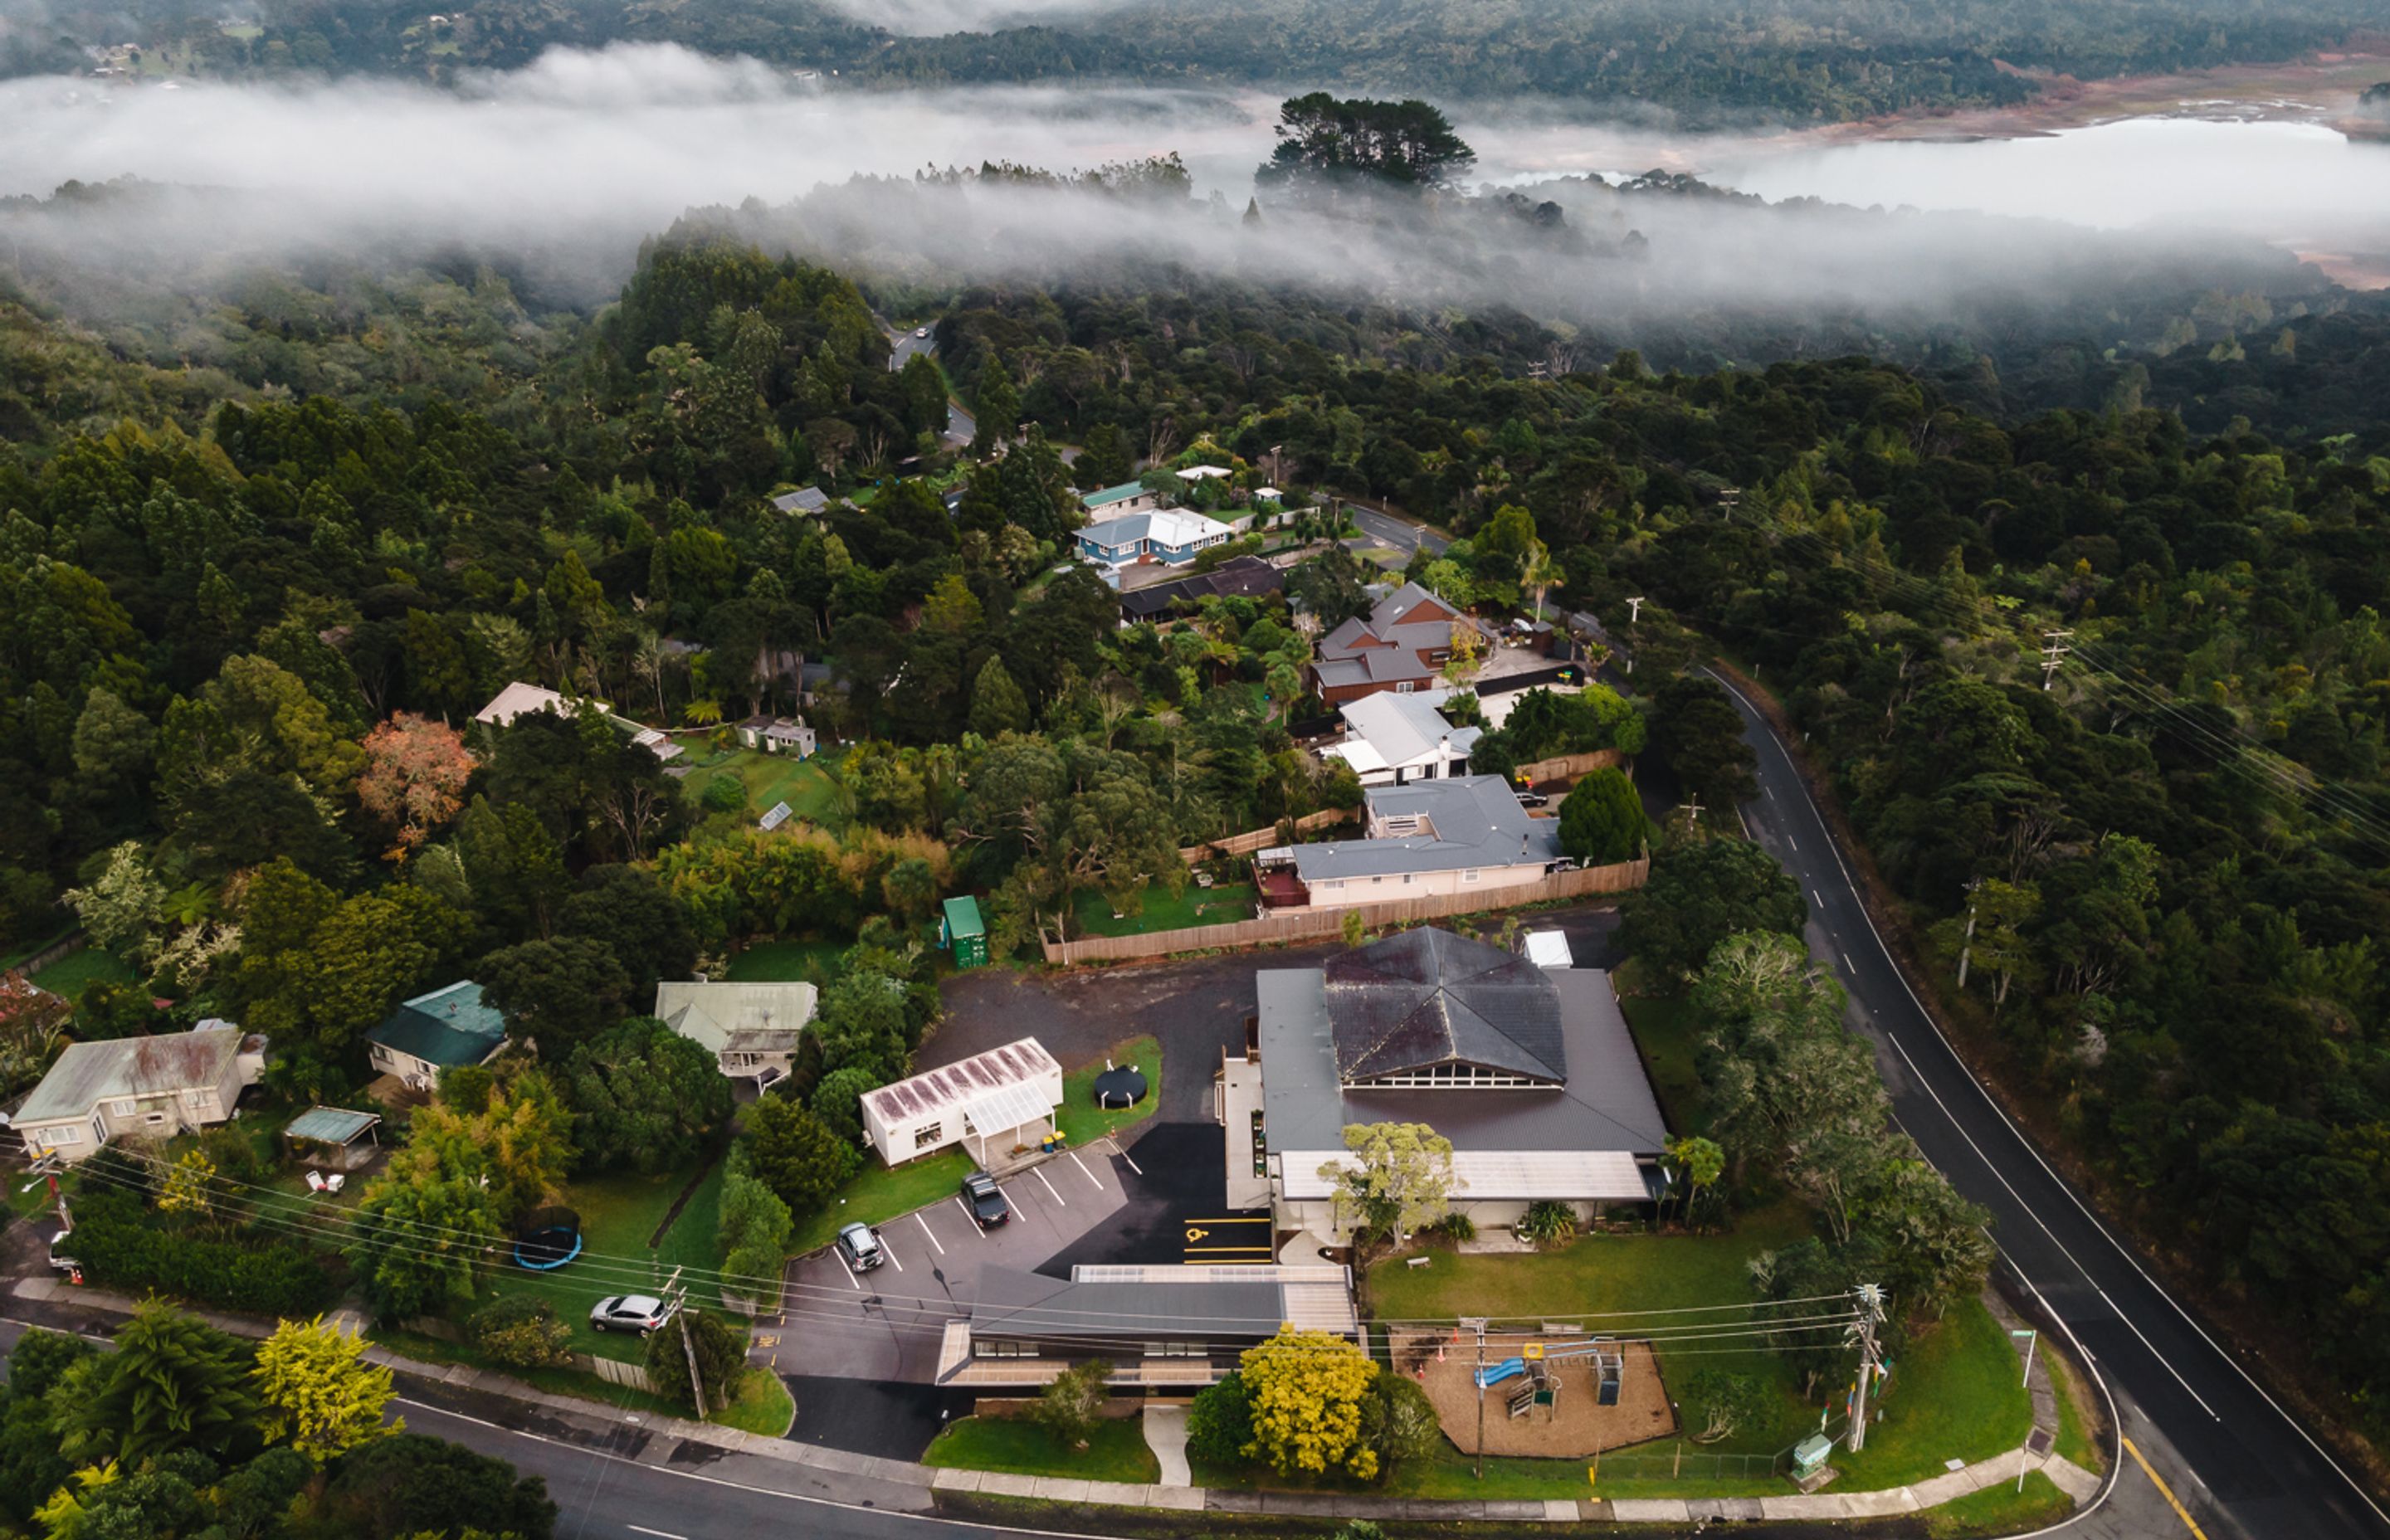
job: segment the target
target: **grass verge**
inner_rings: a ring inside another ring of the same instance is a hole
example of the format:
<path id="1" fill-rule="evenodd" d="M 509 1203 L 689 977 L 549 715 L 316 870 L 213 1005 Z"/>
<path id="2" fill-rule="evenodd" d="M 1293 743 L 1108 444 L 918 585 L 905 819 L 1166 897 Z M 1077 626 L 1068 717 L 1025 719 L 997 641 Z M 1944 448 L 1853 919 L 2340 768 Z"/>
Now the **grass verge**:
<path id="1" fill-rule="evenodd" d="M 749 945 L 730 959 L 725 977 L 729 982 L 810 982 L 820 987 L 830 980 L 838 957 L 850 948 L 853 943 L 835 940 L 765 941 Z"/>
<path id="2" fill-rule="evenodd" d="M 1926 1534 L 1937 1540 L 1958 1540 L 1958 1536 L 2009 1534 L 2042 1527 L 2064 1518 L 2075 1508 L 2071 1498 L 2037 1470 L 2026 1472 L 2021 1494 L 2014 1482 L 2005 1482 L 1964 1496 L 1925 1513 Z"/>
<path id="3" fill-rule="evenodd" d="M 2070 1364 L 2062 1354 L 2049 1351 L 2050 1344 L 2044 1343 L 2045 1360 L 2058 1404 L 2059 1426 L 2056 1434 L 2055 1452 L 2085 1470 L 2097 1474 L 2104 1470 L 2107 1461 L 2105 1452 L 2092 1432 L 2090 1423 L 2075 1402 L 2076 1387 Z"/>
<path id="4" fill-rule="evenodd" d="M 72 1001 L 84 987 L 95 982 L 130 984 L 139 978 L 134 969 L 109 951 L 96 946 L 87 946 L 31 976 L 32 983 Z"/>
<path id="5" fill-rule="evenodd" d="M 1700 1033 L 1690 1005 L 1681 995 L 1631 995 L 1622 993 L 1618 1000 L 1671 1130 L 1682 1136 L 1700 1133 L 1706 1124 L 1705 1093 L 1698 1069 Z"/>
<path id="6" fill-rule="evenodd" d="M 952 1423 L 940 1433 L 921 1457 L 930 1466 L 1150 1485 L 1159 1480 L 1158 1461 L 1145 1442 L 1139 1418 L 1107 1419 L 1093 1429 L 1086 1449 L 1072 1449 L 1044 1427 L 1023 1419 L 973 1417 Z"/>
<path id="7" fill-rule="evenodd" d="M 1147 889 L 1140 912 L 1115 919 L 1108 900 L 1099 892 L 1082 889 L 1073 898 L 1075 930 L 1086 936 L 1120 936 L 1234 922 L 1253 918 L 1256 913 L 1256 892 L 1250 883 L 1222 883 L 1207 889 L 1197 886 L 1191 879 L 1176 899 L 1160 887 Z"/>
<path id="8" fill-rule="evenodd" d="M 899 1167 L 888 1168 L 867 1154 L 867 1169 L 840 1187 L 823 1210 L 799 1222 L 790 1242 L 790 1254 L 803 1254 L 830 1242 L 840 1227 L 854 1221 L 877 1226 L 957 1191 L 962 1177 L 976 1167 L 976 1160 L 958 1145 Z"/>

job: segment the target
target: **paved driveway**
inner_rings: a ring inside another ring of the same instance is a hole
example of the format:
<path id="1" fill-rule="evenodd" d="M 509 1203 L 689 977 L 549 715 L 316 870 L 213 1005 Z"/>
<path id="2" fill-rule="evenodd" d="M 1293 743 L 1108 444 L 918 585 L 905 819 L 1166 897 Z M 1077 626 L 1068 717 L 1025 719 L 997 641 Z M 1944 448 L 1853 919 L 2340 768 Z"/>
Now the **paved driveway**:
<path id="1" fill-rule="evenodd" d="M 1009 1224 L 982 1232 L 957 1194 L 878 1226 L 888 1260 L 871 1272 L 856 1275 L 833 1246 L 790 1262 L 785 1277 L 785 1322 L 758 1327 L 779 1336 L 777 1369 L 807 1376 L 928 1383 L 933 1377 L 944 1324 L 967 1313 L 981 1266 L 991 1264 L 1033 1271 L 1094 1232 L 1106 1232 L 1128 1200 L 1123 1177 L 1134 1179 L 1103 1147 L 1089 1147 L 1008 1177 L 1000 1183 L 1013 1212 Z"/>

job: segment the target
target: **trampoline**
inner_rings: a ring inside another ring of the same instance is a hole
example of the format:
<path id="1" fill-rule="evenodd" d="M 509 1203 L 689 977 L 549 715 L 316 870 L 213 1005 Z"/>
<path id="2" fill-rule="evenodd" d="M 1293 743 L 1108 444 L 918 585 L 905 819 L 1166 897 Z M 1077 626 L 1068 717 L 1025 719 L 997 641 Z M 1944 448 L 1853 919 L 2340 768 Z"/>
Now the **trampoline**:
<path id="1" fill-rule="evenodd" d="M 1148 1093 L 1148 1083 L 1145 1074 L 1134 1066 L 1121 1066 L 1108 1069 L 1096 1077 L 1093 1089 L 1097 1106 L 1108 1110 L 1126 1109 L 1137 1105 Z"/>
<path id="2" fill-rule="evenodd" d="M 546 1271 L 558 1269 L 576 1259 L 583 1248 L 579 1215 L 570 1208 L 547 1207 L 528 1213 L 517 1226 L 514 1252 L 517 1264 L 529 1270 Z"/>

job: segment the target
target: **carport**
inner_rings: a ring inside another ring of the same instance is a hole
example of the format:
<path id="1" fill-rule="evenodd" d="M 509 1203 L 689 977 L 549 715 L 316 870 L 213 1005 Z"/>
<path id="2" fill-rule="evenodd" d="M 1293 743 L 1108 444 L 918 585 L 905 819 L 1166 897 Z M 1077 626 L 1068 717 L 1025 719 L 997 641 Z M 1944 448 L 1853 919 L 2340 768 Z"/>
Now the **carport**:
<path id="1" fill-rule="evenodd" d="M 1043 1091 L 1026 1083 L 1000 1084 L 964 1103 L 962 1111 L 965 1143 L 976 1140 L 978 1160 L 983 1168 L 996 1170 L 999 1151 L 1008 1163 L 1014 1149 L 1020 1145 L 1042 1142 L 1053 1134 L 1052 1109 Z M 1023 1131 L 1034 1128 L 1034 1132 L 1023 1139 Z"/>

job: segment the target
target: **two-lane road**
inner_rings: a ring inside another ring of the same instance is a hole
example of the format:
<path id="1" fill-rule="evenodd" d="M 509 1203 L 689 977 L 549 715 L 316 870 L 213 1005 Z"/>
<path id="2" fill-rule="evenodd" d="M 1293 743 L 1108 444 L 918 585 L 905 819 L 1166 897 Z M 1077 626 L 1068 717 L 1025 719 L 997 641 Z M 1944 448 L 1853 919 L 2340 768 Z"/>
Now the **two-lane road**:
<path id="1" fill-rule="evenodd" d="M 1760 795 L 1741 810 L 1751 834 L 1799 880 L 1811 904 L 1810 944 L 1849 988 L 1854 1023 L 1874 1042 L 1899 1123 L 1962 1195 L 1992 1211 L 1999 1247 L 2088 1349 L 2113 1389 L 2162 1433 L 2191 1472 L 2176 1493 L 2211 1540 L 2335 1540 L 2390 1535 L 2390 1514 L 2155 1280 L 2129 1243 L 2100 1219 L 1974 1079 L 1916 998 L 1875 930 L 1845 865 L 1783 743 L 1748 699 L 1722 678 L 1745 722 L 1745 737 L 1757 752 Z"/>

